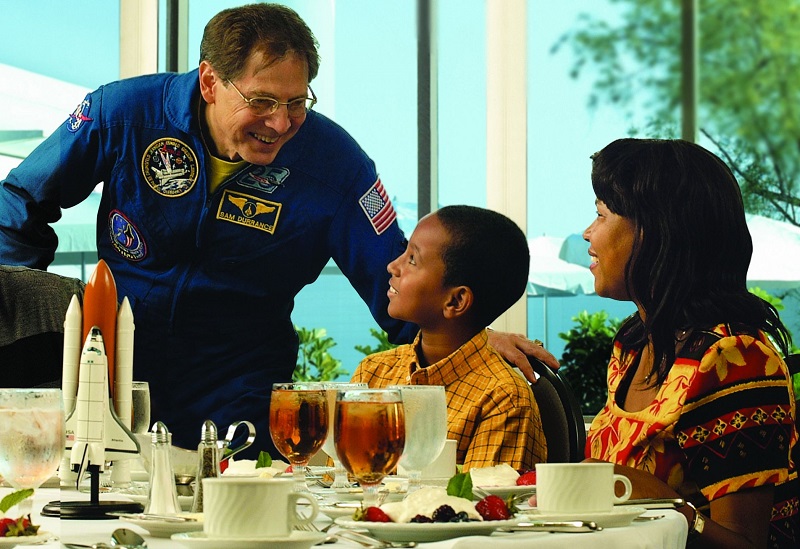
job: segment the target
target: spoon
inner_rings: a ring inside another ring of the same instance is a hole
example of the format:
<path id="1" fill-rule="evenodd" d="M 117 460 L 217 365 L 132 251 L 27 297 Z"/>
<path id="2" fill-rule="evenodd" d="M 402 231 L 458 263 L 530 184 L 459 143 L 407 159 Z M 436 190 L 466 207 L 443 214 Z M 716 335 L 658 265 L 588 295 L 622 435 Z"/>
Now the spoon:
<path id="1" fill-rule="evenodd" d="M 114 530 L 111 536 L 111 545 L 122 549 L 123 547 L 129 549 L 143 549 L 147 547 L 146 542 L 143 537 L 134 531 L 126 528 L 119 528 Z"/>

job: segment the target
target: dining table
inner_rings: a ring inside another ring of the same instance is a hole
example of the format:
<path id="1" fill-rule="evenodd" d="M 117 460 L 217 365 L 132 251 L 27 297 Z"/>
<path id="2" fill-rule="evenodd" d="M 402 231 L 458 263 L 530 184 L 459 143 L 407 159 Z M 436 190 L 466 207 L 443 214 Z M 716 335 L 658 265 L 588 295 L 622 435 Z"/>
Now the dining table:
<path id="1" fill-rule="evenodd" d="M 683 549 L 686 544 L 688 526 L 683 514 L 671 509 L 656 509 L 646 511 L 641 517 L 655 516 L 659 519 L 635 521 L 625 526 L 605 528 L 600 531 L 578 533 L 552 532 L 494 532 L 490 536 L 493 549 L 522 549 L 534 546 L 538 549 L 573 549 L 583 547 L 596 549 L 624 547 L 628 549 L 644 548 Z M 45 487 L 35 491 L 32 519 L 34 523 L 40 525 L 40 532 L 45 533 L 37 538 L 37 547 L 56 548 L 77 544 L 88 546 L 102 542 L 109 545 L 111 533 L 117 528 L 127 528 L 140 534 L 145 540 L 149 549 L 166 549 L 191 547 L 182 542 L 165 537 L 154 537 L 146 529 L 119 518 L 84 520 L 42 516 L 41 511 L 46 504 L 55 500 L 65 501 L 87 499 L 89 495 L 71 488 L 59 487 Z M 419 543 L 418 549 L 485 549 L 488 539 L 486 535 L 469 535 L 438 541 Z M 352 541 L 339 540 L 319 546 L 334 549 L 360 547 Z M 320 529 L 330 524 L 333 520 L 322 512 L 315 521 L 315 526 Z M 100 493 L 100 499 L 125 499 L 124 495 L 112 493 Z M 231 544 L 221 541 L 213 549 L 226 549 Z M 0 488 L 0 497 L 11 490 L 7 488 Z M 336 525 L 328 530 L 335 533 L 340 526 Z M 265 541 L 262 547 L 270 547 L 269 543 Z"/>

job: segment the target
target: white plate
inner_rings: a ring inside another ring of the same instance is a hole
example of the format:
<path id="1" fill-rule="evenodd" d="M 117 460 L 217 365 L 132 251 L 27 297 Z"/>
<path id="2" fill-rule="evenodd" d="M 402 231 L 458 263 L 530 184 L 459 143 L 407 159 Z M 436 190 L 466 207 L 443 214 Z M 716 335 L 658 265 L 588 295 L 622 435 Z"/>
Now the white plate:
<path id="1" fill-rule="evenodd" d="M 612 511 L 606 512 L 568 513 L 551 513 L 541 512 L 537 509 L 533 509 L 525 511 L 525 515 L 531 520 L 540 521 L 554 521 L 577 520 L 596 522 L 600 526 L 604 528 L 622 527 L 630 525 L 634 518 L 638 517 L 647 510 L 643 507 L 629 506 L 617 506 Z"/>
<path id="2" fill-rule="evenodd" d="M 57 537 L 48 532 L 40 530 L 36 535 L 32 536 L 4 537 L 0 537 L 0 548 L 9 549 L 15 546 L 43 543 L 50 539 L 57 540 Z"/>
<path id="3" fill-rule="evenodd" d="M 198 520 L 194 521 L 178 521 L 160 520 L 153 518 L 139 518 L 135 515 L 125 515 L 118 517 L 121 520 L 135 525 L 147 530 L 153 537 L 168 538 L 173 534 L 185 532 L 192 532 L 202 530 L 203 526 L 202 513 L 185 514 Z"/>
<path id="4" fill-rule="evenodd" d="M 319 512 L 328 516 L 333 519 L 337 518 L 342 517 L 352 518 L 355 512 L 359 507 L 344 507 L 329 505 L 319 504 Z"/>
<path id="5" fill-rule="evenodd" d="M 182 511 L 191 511 L 192 506 L 193 502 L 193 496 L 183 496 L 179 495 L 178 500 Z M 119 494 L 129 498 L 134 501 L 140 503 L 146 507 L 148 502 L 148 495 L 140 495 L 134 494 L 123 493 Z"/>
<path id="6" fill-rule="evenodd" d="M 191 548 L 212 549 L 262 549 L 266 547 L 282 549 L 307 549 L 319 542 L 327 536 L 323 532 L 293 531 L 289 537 L 281 538 L 254 538 L 232 539 L 210 538 L 202 531 L 173 534 L 171 539 Z"/>
<path id="7" fill-rule="evenodd" d="M 512 486 L 480 486 L 479 489 L 490 494 L 498 496 L 504 499 L 512 495 L 517 495 L 526 493 L 535 494 L 536 490 L 536 485 L 524 485 L 520 486 L 514 485 Z M 478 493 L 474 492 L 473 496 L 477 499 L 483 499 Z"/>
<path id="8" fill-rule="evenodd" d="M 512 526 L 521 521 L 519 518 L 500 521 L 476 521 L 452 523 L 405 523 L 357 521 L 339 518 L 334 521 L 341 527 L 353 529 L 365 529 L 374 536 L 387 541 L 400 542 L 412 541 L 417 542 L 431 542 L 472 535 L 488 535 L 499 528 Z"/>

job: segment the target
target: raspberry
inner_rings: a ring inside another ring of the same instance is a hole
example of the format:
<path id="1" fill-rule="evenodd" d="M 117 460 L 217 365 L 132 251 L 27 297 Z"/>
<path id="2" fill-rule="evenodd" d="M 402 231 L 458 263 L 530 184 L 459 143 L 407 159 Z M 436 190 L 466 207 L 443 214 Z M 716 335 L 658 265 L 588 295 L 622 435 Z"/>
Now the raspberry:
<path id="1" fill-rule="evenodd" d="M 475 507 L 477 512 L 487 521 L 496 520 L 506 520 L 510 518 L 510 511 L 505 501 L 497 495 L 489 495 L 478 502 Z"/>
<path id="2" fill-rule="evenodd" d="M 11 525 L 15 525 L 15 521 L 10 518 L 2 518 L 0 521 L 0 537 L 5 537 L 11 527 Z"/>
<path id="3" fill-rule="evenodd" d="M 432 518 L 434 522 L 449 522 L 456 514 L 454 509 L 450 506 L 445 504 L 437 508 L 432 514 Z"/>
<path id="4" fill-rule="evenodd" d="M 518 485 L 536 485 L 536 472 L 532 470 L 533 471 L 528 471 L 524 473 L 519 477 L 517 478 L 516 483 Z"/>

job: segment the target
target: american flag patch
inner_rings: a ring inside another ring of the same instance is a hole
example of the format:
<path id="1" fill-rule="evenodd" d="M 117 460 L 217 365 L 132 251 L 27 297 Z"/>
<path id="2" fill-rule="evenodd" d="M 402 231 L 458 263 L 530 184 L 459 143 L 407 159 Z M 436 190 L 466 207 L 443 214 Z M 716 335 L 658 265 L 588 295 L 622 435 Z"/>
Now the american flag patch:
<path id="1" fill-rule="evenodd" d="M 369 220 L 375 231 L 378 235 L 382 234 L 392 223 L 396 218 L 396 213 L 393 208 L 390 200 L 379 178 L 372 187 L 363 195 L 359 199 L 359 204 Z"/>

